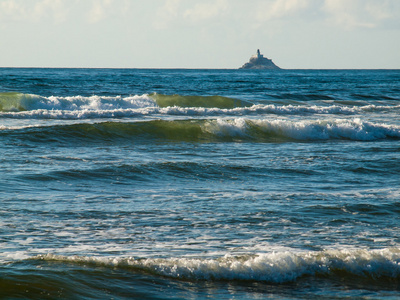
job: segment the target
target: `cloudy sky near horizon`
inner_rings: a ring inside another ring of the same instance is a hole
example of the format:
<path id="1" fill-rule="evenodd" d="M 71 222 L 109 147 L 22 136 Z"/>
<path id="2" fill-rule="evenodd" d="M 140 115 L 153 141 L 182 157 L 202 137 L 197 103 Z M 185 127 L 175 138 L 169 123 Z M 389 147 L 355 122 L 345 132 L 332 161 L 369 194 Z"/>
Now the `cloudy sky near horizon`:
<path id="1" fill-rule="evenodd" d="M 283 68 L 383 68 L 400 69 L 400 0 L 185 0 L 0 0 L 0 67 L 109 67 L 132 68 L 239 68 L 259 48 L 264 55 Z"/>

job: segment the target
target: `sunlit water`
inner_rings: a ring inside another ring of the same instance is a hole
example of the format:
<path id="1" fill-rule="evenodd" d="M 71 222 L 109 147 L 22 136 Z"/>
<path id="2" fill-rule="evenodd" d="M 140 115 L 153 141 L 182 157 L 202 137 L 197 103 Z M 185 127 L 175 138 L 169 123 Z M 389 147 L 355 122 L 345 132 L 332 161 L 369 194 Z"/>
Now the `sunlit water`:
<path id="1" fill-rule="evenodd" d="M 400 70 L 345 70 L 341 71 L 295 70 L 261 71 L 227 70 L 29 69 L 0 69 L 0 296 L 4 298 L 163 299 L 257 299 L 269 297 L 284 299 L 334 299 L 351 298 L 394 299 L 400 296 Z"/>

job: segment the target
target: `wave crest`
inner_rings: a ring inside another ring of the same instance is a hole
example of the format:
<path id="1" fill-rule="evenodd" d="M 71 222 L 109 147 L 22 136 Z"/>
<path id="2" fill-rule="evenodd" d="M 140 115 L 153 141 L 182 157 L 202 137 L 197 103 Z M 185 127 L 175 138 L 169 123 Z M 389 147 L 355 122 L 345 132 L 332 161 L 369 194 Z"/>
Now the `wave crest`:
<path id="1" fill-rule="evenodd" d="M 45 97 L 31 94 L 11 93 L 0 93 L 0 117 L 19 119 L 65 119 L 69 120 L 80 119 L 111 118 L 127 118 L 153 115 L 162 116 L 241 116 L 263 114 L 288 115 L 311 115 L 315 114 L 336 115 L 351 115 L 367 113 L 378 113 L 382 112 L 397 113 L 400 109 L 400 105 L 368 105 L 362 106 L 330 105 L 326 106 L 303 104 L 293 105 L 288 103 L 274 104 L 254 104 L 241 100 L 219 96 L 194 96 L 147 94 L 124 97 L 120 96 L 111 97 L 94 95 L 89 97 L 80 96 L 62 97 L 51 96 Z"/>
<path id="2" fill-rule="evenodd" d="M 117 96 L 113 97 L 99 96 L 95 95 L 88 97 L 81 96 L 61 97 L 52 96 L 46 97 L 32 94 L 12 93 L 0 93 L 0 111 L 7 112 L 36 111 L 72 111 L 76 112 L 85 111 L 99 111 L 125 109 L 136 109 L 146 107 L 153 107 L 157 106 L 154 100 L 147 95 L 137 95 L 126 97 Z"/>
<path id="3" fill-rule="evenodd" d="M 333 250 L 317 252 L 307 252 L 301 253 L 284 252 L 252 255 L 232 256 L 227 255 L 218 259 L 198 258 L 148 258 L 144 259 L 74 256 L 66 256 L 49 254 L 36 256 L 32 259 L 40 260 L 87 264 L 125 268 L 144 271 L 154 274 L 180 279 L 199 280 L 237 280 L 260 281 L 279 283 L 293 281 L 304 276 L 320 276 L 335 277 L 352 276 L 360 279 L 385 280 L 389 279 L 400 280 L 400 249 L 393 248 L 380 250 Z"/>
<path id="4" fill-rule="evenodd" d="M 171 95 L 155 94 L 157 93 L 150 95 L 156 102 L 160 107 L 196 107 L 211 108 L 230 109 L 240 107 L 252 106 L 253 104 L 249 102 L 237 99 L 220 96 L 217 95 L 213 96 L 193 96 Z"/>
<path id="5" fill-rule="evenodd" d="M 400 139 L 400 126 L 369 122 L 358 119 L 310 120 L 300 121 L 258 119 L 254 120 L 243 118 L 235 118 L 233 119 L 177 120 L 172 121 L 162 120 L 155 120 L 144 122 L 111 122 L 75 124 L 16 128 L 2 128 L 0 136 L 8 136 L 19 137 L 25 140 L 54 142 L 55 141 L 81 140 L 88 141 L 121 140 L 137 142 L 161 140 L 165 141 L 206 142 L 273 142 L 296 141 L 341 140 L 368 141 L 383 139 Z"/>

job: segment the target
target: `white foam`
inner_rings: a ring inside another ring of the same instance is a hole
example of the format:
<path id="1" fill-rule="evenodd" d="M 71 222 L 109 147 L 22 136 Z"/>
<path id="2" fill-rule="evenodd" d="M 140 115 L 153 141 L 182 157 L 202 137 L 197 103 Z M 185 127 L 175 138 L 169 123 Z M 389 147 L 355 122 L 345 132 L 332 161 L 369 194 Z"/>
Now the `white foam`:
<path id="1" fill-rule="evenodd" d="M 378 250 L 334 250 L 315 252 L 276 252 L 252 255 L 234 256 L 227 255 L 216 259 L 202 258 L 151 258 L 143 259 L 107 257 L 65 256 L 48 254 L 36 257 L 36 259 L 98 264 L 116 267 L 130 267 L 137 269 L 146 270 L 157 274 L 174 278 L 188 279 L 223 280 L 248 280 L 274 282 L 278 283 L 292 281 L 304 275 L 330 275 L 336 272 L 345 272 L 357 276 L 364 277 L 368 276 L 377 279 L 381 277 L 398 278 L 400 274 L 400 248 L 395 248 Z"/>
<path id="2" fill-rule="evenodd" d="M 363 120 L 359 118 L 343 119 L 312 119 L 300 120 L 260 118 L 259 119 L 237 118 L 230 119 L 226 118 L 214 118 L 216 119 L 200 120 L 198 124 L 201 126 L 203 132 L 222 138 L 234 138 L 256 140 L 260 140 L 276 137 L 305 141 L 338 139 L 342 140 L 369 141 L 389 138 L 400 139 L 400 125 L 396 125 L 381 123 L 375 123 Z M 50 112 L 54 118 L 54 114 L 60 113 L 59 122 L 93 122 L 89 120 L 72 121 L 60 120 L 63 118 L 67 119 L 84 115 L 85 119 L 92 115 L 98 117 L 98 112 L 86 111 L 82 111 L 77 116 L 76 112 L 45 111 L 43 116 Z M 42 123 L 44 124 L 20 124 L 0 125 L 0 130 L 5 130 L 9 129 L 14 130 L 33 127 L 51 126 L 52 124 Z M 115 116 L 119 116 L 116 111 L 106 111 L 103 116 L 108 117 L 109 121 L 113 121 Z M 131 117 L 144 112 L 140 110 L 131 110 Z M 143 121 L 143 118 L 138 118 L 134 121 Z M 179 118 L 174 120 L 179 123 Z M 58 123 L 61 124 L 73 124 L 71 123 Z M 125 111 L 122 115 L 127 115 Z"/>
<path id="3" fill-rule="evenodd" d="M 127 109 L 131 109 L 157 106 L 154 100 L 146 94 L 142 95 L 137 95 L 125 97 L 119 96 L 111 97 L 94 95 L 89 97 L 81 96 L 74 96 L 66 97 L 54 96 L 46 97 L 30 94 L 21 94 L 16 104 L 27 111 L 38 110 L 56 110 L 69 111 L 92 110 L 104 110 Z"/>
<path id="4" fill-rule="evenodd" d="M 317 114 L 336 115 L 355 115 L 355 114 L 380 112 L 384 111 L 396 113 L 400 110 L 400 105 L 394 106 L 380 106 L 376 105 L 358 106 L 350 106 L 332 105 L 328 106 L 306 105 L 291 105 L 259 104 L 248 107 L 238 107 L 231 109 L 196 107 L 166 107 L 160 108 L 152 97 L 147 94 L 124 97 L 120 96 L 102 96 L 94 95 L 89 97 L 81 96 L 62 97 L 58 96 L 45 97 L 36 95 L 24 94 L 20 94 L 14 104 L 8 104 L 9 108 L 6 111 L 0 112 L 0 117 L 16 118 L 59 119 L 113 118 L 114 117 L 122 118 L 135 116 L 160 114 L 160 115 L 203 116 L 219 116 L 223 115 L 234 116 L 240 116 L 262 114 L 289 115 L 313 115 Z"/>
<path id="5" fill-rule="evenodd" d="M 311 120 L 299 121 L 284 120 L 280 119 L 274 120 L 265 119 L 251 120 L 240 118 L 231 120 L 223 119 L 213 120 L 206 123 L 203 130 L 216 135 L 236 137 L 252 137 L 252 130 L 262 131 L 266 137 L 273 135 L 300 140 L 317 140 L 340 139 L 367 141 L 388 138 L 400 138 L 400 126 L 380 123 L 375 124 L 358 118 L 352 119 Z"/>

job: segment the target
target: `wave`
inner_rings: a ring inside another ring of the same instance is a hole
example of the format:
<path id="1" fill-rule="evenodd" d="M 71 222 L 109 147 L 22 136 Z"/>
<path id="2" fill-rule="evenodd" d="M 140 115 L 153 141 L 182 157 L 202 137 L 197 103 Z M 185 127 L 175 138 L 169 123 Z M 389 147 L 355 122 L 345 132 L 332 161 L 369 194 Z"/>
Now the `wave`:
<path id="1" fill-rule="evenodd" d="M 206 258 L 146 258 L 140 259 L 128 258 L 81 256 L 66 256 L 50 254 L 36 256 L 30 259 L 67 263 L 104 266 L 128 269 L 135 271 L 143 271 L 153 274 L 184 280 L 235 280 L 258 281 L 277 283 L 291 282 L 306 276 L 332 278 L 340 278 L 347 277 L 377 281 L 400 280 L 400 249 L 396 248 L 377 250 L 329 250 L 317 252 L 279 252 L 260 254 L 233 256 L 227 255 L 223 257 L 214 259 Z"/>
<path id="2" fill-rule="evenodd" d="M 150 95 L 156 102 L 158 106 L 163 107 L 171 107 L 175 106 L 180 107 L 198 107 L 213 108 L 230 109 L 238 107 L 252 106 L 253 104 L 249 102 L 237 99 L 230 98 L 221 96 L 191 96 L 171 95 L 155 94 Z"/>
<path id="3" fill-rule="evenodd" d="M 373 123 L 356 119 L 310 120 L 300 121 L 259 119 L 235 118 L 231 119 L 176 120 L 172 121 L 164 120 L 157 120 L 142 122 L 107 122 L 87 124 L 57 125 L 50 126 L 30 127 L 15 129 L 4 127 L 0 131 L 0 137 L 10 137 L 39 142 L 92 141 L 100 142 L 122 140 L 135 142 L 140 141 L 147 141 L 154 142 L 155 140 L 166 141 L 205 142 L 270 142 L 303 141 L 341 140 L 368 141 L 386 139 L 400 139 L 400 126 L 381 123 Z"/>
<path id="4" fill-rule="evenodd" d="M 124 97 L 120 96 L 111 97 L 94 95 L 89 97 L 80 96 L 64 97 L 45 97 L 36 95 L 16 93 L 0 93 L 0 117 L 19 119 L 90 119 L 101 118 L 124 118 L 157 115 L 188 116 L 220 116 L 224 115 L 237 116 L 261 114 L 292 115 L 323 114 L 352 115 L 356 114 L 380 112 L 400 112 L 400 105 L 365 105 L 361 106 L 338 104 L 325 104 L 321 105 L 299 104 L 294 105 L 284 102 L 280 104 L 253 104 L 246 101 L 220 96 L 194 96 L 147 94 Z"/>
<path id="5" fill-rule="evenodd" d="M 94 95 L 89 97 L 80 96 L 62 97 L 51 96 L 47 97 L 31 94 L 13 93 L 0 93 L 0 111 L 5 112 L 19 112 L 40 110 L 55 111 L 83 111 L 90 110 L 95 111 L 100 110 L 132 109 L 157 106 L 156 102 L 147 95 L 136 95 L 127 97 L 115 96 L 117 97 L 99 96 Z"/>
<path id="6" fill-rule="evenodd" d="M 117 96 L 113 97 L 109 96 L 99 96 L 95 95 L 88 97 L 81 96 L 61 97 L 52 96 L 50 97 L 45 97 L 37 95 L 12 92 L 8 93 L 0 93 L 0 111 L 7 112 L 12 112 L 38 110 L 64 110 L 68 111 L 85 110 L 95 110 L 100 111 L 105 110 L 134 109 L 148 107 L 193 107 L 216 108 L 228 109 L 231 108 L 249 106 L 254 104 L 242 100 L 219 96 L 193 96 L 153 94 L 136 95 L 127 97 Z"/>

